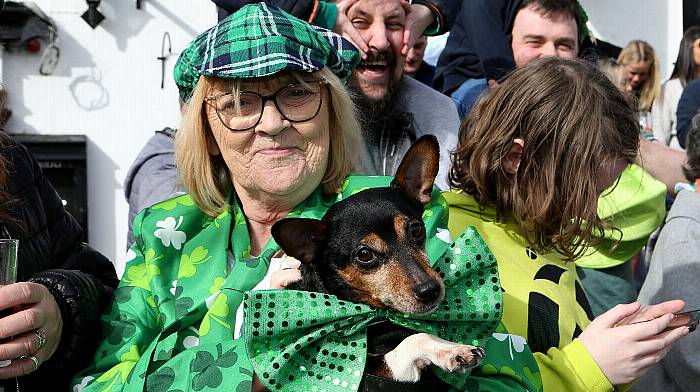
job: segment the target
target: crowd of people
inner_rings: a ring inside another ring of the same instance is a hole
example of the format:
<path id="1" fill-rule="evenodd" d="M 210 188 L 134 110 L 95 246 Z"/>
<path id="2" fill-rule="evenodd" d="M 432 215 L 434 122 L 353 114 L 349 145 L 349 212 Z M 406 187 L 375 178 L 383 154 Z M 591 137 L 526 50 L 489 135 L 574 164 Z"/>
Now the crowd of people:
<path id="1" fill-rule="evenodd" d="M 312 0 L 216 0 L 219 22 L 196 38 L 181 53 L 174 70 L 182 114 L 179 128 L 158 130 L 130 168 L 124 187 L 129 204 L 128 263 L 119 284 L 110 261 L 80 241 L 82 233 L 27 150 L 2 133 L 0 169 L 0 219 L 3 238 L 20 238 L 20 282 L 0 287 L 0 309 L 14 309 L 0 320 L 0 359 L 13 361 L 0 369 L 0 387 L 30 391 L 50 376 L 57 389 L 79 391 L 184 390 L 285 390 L 285 381 L 256 376 L 246 338 L 257 331 L 245 328 L 244 301 L 250 290 L 284 289 L 302 277 L 293 262 L 274 269 L 283 253 L 272 235 L 272 225 L 286 217 L 320 219 L 333 204 L 361 190 L 389 185 L 411 143 L 428 134 L 438 138 L 440 153 L 435 189 L 424 203 L 425 243 L 446 245 L 475 228 L 495 258 L 502 300 L 490 311 L 503 317 L 486 342 L 487 355 L 478 367 L 462 375 L 467 390 L 510 391 L 693 391 L 700 385 L 700 365 L 693 325 L 675 323 L 677 313 L 700 308 L 700 296 L 692 290 L 697 277 L 700 240 L 700 81 L 700 27 L 684 32 L 672 77 L 662 84 L 658 58 L 650 43 L 636 39 L 614 54 L 601 50 L 586 26 L 587 16 L 577 0 L 343 0 L 336 2 Z M 408 385 L 392 380 L 356 385 L 328 375 L 344 373 L 331 367 L 322 375 L 302 369 L 312 391 L 321 384 L 339 390 L 407 389 Z M 422 61 L 428 36 L 450 33 L 435 68 Z M 498 356 L 496 342 L 510 341 L 509 355 Z M 442 255 L 429 253 L 431 264 Z"/>

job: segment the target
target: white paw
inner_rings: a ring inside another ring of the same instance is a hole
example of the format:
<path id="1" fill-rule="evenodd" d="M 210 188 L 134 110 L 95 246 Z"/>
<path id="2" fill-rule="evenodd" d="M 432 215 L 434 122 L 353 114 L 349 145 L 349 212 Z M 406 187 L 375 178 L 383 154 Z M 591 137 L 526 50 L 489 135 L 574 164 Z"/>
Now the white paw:
<path id="1" fill-rule="evenodd" d="M 455 344 L 451 344 L 440 347 L 436 350 L 432 359 L 432 362 L 437 366 L 448 372 L 463 372 L 477 366 L 482 358 L 485 357 L 486 353 L 483 348 L 474 346 Z"/>

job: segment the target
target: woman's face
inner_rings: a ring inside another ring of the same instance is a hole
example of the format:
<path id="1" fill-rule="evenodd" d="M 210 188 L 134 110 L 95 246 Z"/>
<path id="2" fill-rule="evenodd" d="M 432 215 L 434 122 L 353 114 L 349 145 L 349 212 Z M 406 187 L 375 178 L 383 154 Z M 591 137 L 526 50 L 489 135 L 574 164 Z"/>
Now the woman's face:
<path id="1" fill-rule="evenodd" d="M 329 156 L 329 116 L 328 99 L 329 93 L 326 86 L 321 83 L 319 92 L 321 101 L 318 113 L 310 120 L 299 122 L 291 122 L 282 115 L 272 99 L 267 100 L 262 106 L 262 115 L 257 125 L 247 130 L 233 131 L 224 126 L 215 109 L 214 103 L 206 104 L 206 117 L 214 138 L 208 145 L 210 154 L 215 155 L 221 154 L 231 174 L 231 181 L 238 191 L 244 190 L 250 194 L 262 194 L 267 197 L 276 197 L 298 199 L 300 195 L 305 198 L 320 184 L 327 168 Z M 274 95 L 287 86 L 299 82 L 289 74 L 275 77 L 242 82 L 240 93 L 252 92 L 264 97 Z M 219 78 L 208 95 L 216 97 L 230 92 L 229 81 Z M 276 96 L 278 103 L 282 103 L 281 94 L 287 97 L 294 97 L 300 94 L 297 90 L 290 92 L 284 91 Z M 319 80 L 310 73 L 305 80 Z M 242 101 L 242 105 L 248 104 Z"/>
<path id="2" fill-rule="evenodd" d="M 633 63 L 627 64 L 623 66 L 624 72 L 624 80 L 628 88 L 630 88 L 633 90 L 638 90 L 642 85 L 649 77 L 651 65 L 651 62 L 640 61 L 640 62 Z"/>
<path id="3" fill-rule="evenodd" d="M 693 57 L 696 67 L 700 67 L 700 38 L 699 38 L 695 40 L 694 40 L 692 45 Z"/>

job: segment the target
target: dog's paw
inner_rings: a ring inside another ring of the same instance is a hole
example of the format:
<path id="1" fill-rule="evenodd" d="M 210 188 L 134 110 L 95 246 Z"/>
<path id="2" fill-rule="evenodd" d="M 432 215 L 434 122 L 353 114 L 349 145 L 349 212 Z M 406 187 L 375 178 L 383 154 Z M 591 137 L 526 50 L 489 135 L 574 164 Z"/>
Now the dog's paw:
<path id="1" fill-rule="evenodd" d="M 436 353 L 433 363 L 437 366 L 448 372 L 464 372 L 479 365 L 480 360 L 486 356 L 486 352 L 483 348 L 474 346 L 454 344 L 440 348 Z"/>

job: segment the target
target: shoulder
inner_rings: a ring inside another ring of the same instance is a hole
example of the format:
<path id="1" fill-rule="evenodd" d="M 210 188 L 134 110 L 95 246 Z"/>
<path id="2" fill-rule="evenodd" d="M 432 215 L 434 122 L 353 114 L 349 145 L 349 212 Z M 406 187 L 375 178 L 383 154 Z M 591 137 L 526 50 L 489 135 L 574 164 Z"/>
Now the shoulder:
<path id="1" fill-rule="evenodd" d="M 402 96 L 406 111 L 413 114 L 413 117 L 419 128 L 427 130 L 434 135 L 448 131 L 456 134 L 460 124 L 459 117 L 454 103 L 449 97 L 422 83 L 410 77 L 404 76 L 402 80 L 403 85 Z"/>
<path id="2" fill-rule="evenodd" d="M 184 194 L 158 203 L 150 207 L 146 208 L 135 217 L 133 225 L 134 234 L 137 239 L 150 233 L 158 229 L 164 229 L 172 231 L 179 231 L 188 234 L 200 231 L 206 222 L 215 220 L 202 212 L 189 194 Z"/>
<path id="3" fill-rule="evenodd" d="M 448 103 L 454 106 L 451 99 L 447 96 L 427 85 L 418 81 L 413 78 L 404 75 L 401 82 L 403 85 L 403 93 L 408 104 L 412 106 L 425 105 L 426 101 L 436 106 L 431 105 L 428 107 L 423 106 L 422 109 L 433 109 L 440 105 Z"/>

